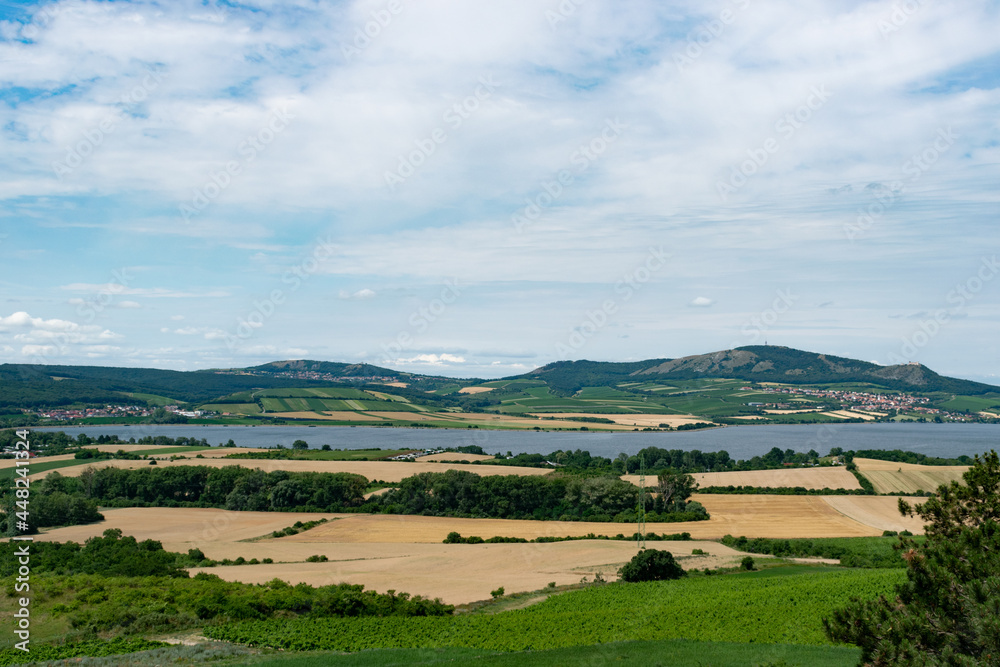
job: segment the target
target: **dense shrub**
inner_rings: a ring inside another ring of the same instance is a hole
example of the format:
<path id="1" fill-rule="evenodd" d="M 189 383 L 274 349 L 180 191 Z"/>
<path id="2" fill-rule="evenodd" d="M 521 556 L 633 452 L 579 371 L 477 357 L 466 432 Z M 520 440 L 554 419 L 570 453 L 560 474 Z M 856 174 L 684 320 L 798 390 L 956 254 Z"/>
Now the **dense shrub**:
<path id="1" fill-rule="evenodd" d="M 627 582 L 636 582 L 679 579 L 687 574 L 676 561 L 670 552 L 652 549 L 643 549 L 618 571 L 621 580 Z"/>

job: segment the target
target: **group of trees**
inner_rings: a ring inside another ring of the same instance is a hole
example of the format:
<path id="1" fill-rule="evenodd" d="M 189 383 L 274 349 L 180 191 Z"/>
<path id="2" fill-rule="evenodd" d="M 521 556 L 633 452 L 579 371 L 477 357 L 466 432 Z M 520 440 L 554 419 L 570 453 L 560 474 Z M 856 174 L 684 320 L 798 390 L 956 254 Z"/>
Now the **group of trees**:
<path id="1" fill-rule="evenodd" d="M 376 511 L 404 514 L 552 520 L 634 521 L 642 490 L 613 476 L 584 477 L 555 474 L 544 476 L 480 476 L 464 470 L 452 470 L 442 473 L 421 473 L 402 480 L 398 487 L 369 501 L 367 506 Z M 687 501 L 694 488 L 694 481 L 688 475 L 665 475 L 660 479 L 660 496 L 647 498 L 647 505 L 653 513 L 648 516 L 649 521 L 683 521 L 709 518 L 703 507 Z"/>
<path id="2" fill-rule="evenodd" d="M 85 470 L 79 477 L 71 478 L 52 473 L 44 479 L 46 492 L 80 497 L 104 506 L 212 507 L 252 511 L 340 511 L 360 507 L 368 481 L 360 475 L 344 473 L 291 473 L 283 471 L 268 472 L 236 466 L 217 468 L 205 466 L 179 466 L 177 467 L 129 469 L 107 468 Z M 33 508 L 39 495 L 32 495 Z"/>
<path id="3" fill-rule="evenodd" d="M 698 450 L 665 449 L 657 447 L 647 447 L 632 455 L 621 453 L 614 459 L 592 455 L 587 451 L 556 451 L 546 455 L 540 454 L 497 455 L 495 460 L 481 462 L 487 464 L 544 467 L 553 462 L 566 472 L 581 474 L 637 474 L 642 468 L 651 475 L 667 470 L 686 473 L 773 469 L 796 465 L 816 464 L 822 456 L 814 450 L 804 453 L 775 447 L 763 456 L 755 456 L 747 460 L 733 460 L 727 451 L 705 452 Z"/>

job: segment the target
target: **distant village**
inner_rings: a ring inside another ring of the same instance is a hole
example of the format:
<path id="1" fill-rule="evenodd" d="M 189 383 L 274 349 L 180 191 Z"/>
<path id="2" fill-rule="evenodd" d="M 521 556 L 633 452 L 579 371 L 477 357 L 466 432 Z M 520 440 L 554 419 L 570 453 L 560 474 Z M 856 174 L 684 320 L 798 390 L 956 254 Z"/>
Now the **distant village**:
<path id="1" fill-rule="evenodd" d="M 35 412 L 41 418 L 65 421 L 90 418 L 127 417 L 151 417 L 155 408 L 133 405 L 106 405 L 100 408 L 52 409 Z M 207 416 L 205 412 L 200 410 L 184 410 L 176 405 L 163 406 L 167 412 L 186 417 L 200 417 Z"/>
<path id="2" fill-rule="evenodd" d="M 865 412 L 888 413 L 913 412 L 945 418 L 954 421 L 979 421 L 975 416 L 927 407 L 928 398 L 904 394 L 885 394 L 840 390 L 829 390 L 798 387 L 755 387 L 745 386 L 740 389 L 773 394 L 797 395 L 828 399 L 833 403 L 839 404 L 844 409 Z M 750 402 L 749 406 L 773 409 L 792 409 L 804 407 L 799 402 L 774 402 L 762 403 Z M 827 406 L 814 406 L 818 409 L 823 409 Z"/>

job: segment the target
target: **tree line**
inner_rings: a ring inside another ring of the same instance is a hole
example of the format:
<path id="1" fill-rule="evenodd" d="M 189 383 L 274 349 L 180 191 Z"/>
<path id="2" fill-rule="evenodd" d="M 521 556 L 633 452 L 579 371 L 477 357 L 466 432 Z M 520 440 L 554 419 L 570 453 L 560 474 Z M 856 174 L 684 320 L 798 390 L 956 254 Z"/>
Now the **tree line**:
<path id="1" fill-rule="evenodd" d="M 368 501 L 372 510 L 398 514 L 409 514 L 516 519 L 608 521 L 630 522 L 636 520 L 636 510 L 643 492 L 637 487 L 614 476 L 584 477 L 556 474 L 541 476 L 524 476 L 514 475 L 480 476 L 464 470 L 451 470 L 441 473 L 421 473 L 402 480 L 397 487 Z M 707 519 L 709 515 L 700 504 L 688 500 L 696 485 L 689 475 L 663 474 L 657 481 L 658 496 L 646 494 L 647 520 L 653 522 L 685 521 Z"/>

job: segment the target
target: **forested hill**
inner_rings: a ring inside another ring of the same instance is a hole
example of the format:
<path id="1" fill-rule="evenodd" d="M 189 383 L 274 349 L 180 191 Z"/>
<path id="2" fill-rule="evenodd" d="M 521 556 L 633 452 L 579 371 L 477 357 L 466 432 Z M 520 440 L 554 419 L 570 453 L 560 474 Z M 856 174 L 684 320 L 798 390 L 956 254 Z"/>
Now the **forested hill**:
<path id="1" fill-rule="evenodd" d="M 630 381 L 661 381 L 704 378 L 730 378 L 758 382 L 773 382 L 797 384 L 869 383 L 892 389 L 923 392 L 943 391 L 959 394 L 974 395 L 997 391 L 998 387 L 976 382 L 941 376 L 919 363 L 885 366 L 863 361 L 776 346 L 749 346 L 728 350 L 673 359 L 653 359 L 639 362 L 621 363 L 582 361 L 568 361 L 549 364 L 519 377 L 545 381 L 554 391 L 573 392 L 587 386 L 609 386 Z"/>
<path id="2" fill-rule="evenodd" d="M 94 366 L 74 366 L 3 364 L 0 368 L 0 406 L 31 408 L 52 407 L 77 403 L 122 403 L 124 393 L 144 393 L 168 396 L 181 401 L 204 401 L 235 392 L 261 387 L 296 387 L 322 383 L 299 379 L 271 378 L 210 372 L 188 372 L 143 368 L 125 368 Z"/>
<path id="3" fill-rule="evenodd" d="M 205 370 L 188 372 L 155 369 L 92 366 L 0 364 L 0 410 L 49 408 L 73 404 L 121 404 L 131 394 L 152 394 L 183 402 L 200 403 L 247 390 L 343 385 L 352 386 L 402 381 L 392 390 L 416 402 L 453 405 L 459 399 L 447 395 L 466 385 L 484 382 L 478 379 L 461 379 L 415 374 L 372 365 L 290 359 L 247 368 Z M 543 380 L 553 392 L 568 395 L 586 387 L 618 386 L 624 383 L 664 382 L 705 378 L 720 378 L 792 384 L 864 383 L 909 392 L 944 392 L 971 396 L 1000 391 L 999 387 L 942 376 L 919 364 L 881 366 L 868 362 L 774 346 L 752 346 L 674 359 L 653 359 L 628 363 L 581 361 L 556 362 L 511 379 Z"/>

